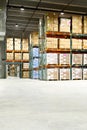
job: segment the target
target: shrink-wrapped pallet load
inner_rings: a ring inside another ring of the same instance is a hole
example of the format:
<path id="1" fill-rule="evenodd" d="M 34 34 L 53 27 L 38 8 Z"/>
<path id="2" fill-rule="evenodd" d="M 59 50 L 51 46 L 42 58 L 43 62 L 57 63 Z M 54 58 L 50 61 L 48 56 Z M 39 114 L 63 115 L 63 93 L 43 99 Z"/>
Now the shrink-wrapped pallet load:
<path id="1" fill-rule="evenodd" d="M 51 69 L 47 69 L 47 80 L 58 80 L 59 79 L 58 76 L 58 68 L 49 68 Z"/>
<path id="2" fill-rule="evenodd" d="M 82 16 L 77 15 L 73 15 L 72 18 L 72 33 L 82 33 Z"/>
<path id="3" fill-rule="evenodd" d="M 75 65 L 82 65 L 82 54 L 72 54 L 72 64 Z"/>
<path id="4" fill-rule="evenodd" d="M 52 13 L 54 12 L 50 13 L 47 13 L 46 20 L 46 31 L 58 31 L 58 13 Z"/>
<path id="5" fill-rule="evenodd" d="M 27 51 L 29 50 L 28 39 L 23 39 L 22 42 L 22 50 Z"/>
<path id="6" fill-rule="evenodd" d="M 13 38 L 7 38 L 7 48 L 5 49 L 9 50 L 13 50 Z"/>
<path id="7" fill-rule="evenodd" d="M 82 77 L 82 69 L 80 68 L 72 68 L 72 78 L 73 80 L 77 80 L 80 79 L 81 81 Z"/>
<path id="8" fill-rule="evenodd" d="M 64 18 L 60 18 L 60 32 L 70 32 L 71 20 L 72 19 Z"/>
<path id="9" fill-rule="evenodd" d="M 70 54 L 64 53 L 63 54 L 59 54 L 59 64 L 62 65 L 70 65 Z"/>
<path id="10" fill-rule="evenodd" d="M 70 49 L 70 39 L 59 39 L 59 49 Z"/>
<path id="11" fill-rule="evenodd" d="M 60 70 L 60 80 L 69 80 L 70 78 L 70 69 L 66 68 L 68 69 L 63 68 L 61 69 Z"/>
<path id="12" fill-rule="evenodd" d="M 47 58 L 47 64 L 58 64 L 58 54 L 56 53 L 48 53 L 46 54 Z"/>
<path id="13" fill-rule="evenodd" d="M 57 48 L 58 46 L 58 39 L 56 38 L 46 38 L 46 48 Z"/>
<path id="14" fill-rule="evenodd" d="M 72 49 L 82 49 L 82 40 L 78 39 L 72 39 Z"/>
<path id="15" fill-rule="evenodd" d="M 21 39 L 19 38 L 15 38 L 14 42 L 15 46 L 15 50 L 21 50 Z"/>

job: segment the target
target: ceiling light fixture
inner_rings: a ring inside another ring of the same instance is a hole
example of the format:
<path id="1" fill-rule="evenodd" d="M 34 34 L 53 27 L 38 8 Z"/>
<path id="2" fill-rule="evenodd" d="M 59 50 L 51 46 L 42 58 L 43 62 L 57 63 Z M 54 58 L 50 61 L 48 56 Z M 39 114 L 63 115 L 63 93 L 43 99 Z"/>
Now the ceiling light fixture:
<path id="1" fill-rule="evenodd" d="M 24 7 L 21 7 L 20 10 L 23 11 L 24 11 Z"/>
<path id="2" fill-rule="evenodd" d="M 64 12 L 59 13 L 62 15 L 64 15 Z"/>
<path id="3" fill-rule="evenodd" d="M 18 27 L 18 24 L 16 24 L 15 27 Z"/>

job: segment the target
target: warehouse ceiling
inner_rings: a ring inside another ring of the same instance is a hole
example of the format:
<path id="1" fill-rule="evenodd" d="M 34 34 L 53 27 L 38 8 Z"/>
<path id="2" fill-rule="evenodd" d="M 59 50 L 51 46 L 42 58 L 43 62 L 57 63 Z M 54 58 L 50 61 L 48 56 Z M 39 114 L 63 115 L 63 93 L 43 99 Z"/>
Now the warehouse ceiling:
<path id="1" fill-rule="evenodd" d="M 29 36 L 29 32 L 30 33 L 33 31 L 38 31 L 38 27 L 39 19 L 44 16 L 44 14 L 48 11 L 62 12 L 69 13 L 81 14 L 86 15 L 87 13 L 87 0 L 8 0 L 7 3 L 7 9 L 6 32 L 6 36 L 9 37 L 13 36 L 16 37 L 25 36 Z"/>

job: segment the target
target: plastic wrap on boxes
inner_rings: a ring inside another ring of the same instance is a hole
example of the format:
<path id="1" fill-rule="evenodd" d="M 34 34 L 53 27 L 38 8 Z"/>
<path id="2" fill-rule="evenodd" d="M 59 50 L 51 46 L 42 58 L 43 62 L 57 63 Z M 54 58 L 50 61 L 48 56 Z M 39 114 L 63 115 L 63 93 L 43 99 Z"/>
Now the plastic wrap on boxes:
<path id="1" fill-rule="evenodd" d="M 21 39 L 19 38 L 15 38 L 15 42 L 14 40 L 15 44 L 15 50 L 21 50 Z"/>
<path id="2" fill-rule="evenodd" d="M 7 50 L 13 50 L 13 38 L 7 38 Z"/>
<path id="3" fill-rule="evenodd" d="M 33 70 L 33 76 L 32 74 L 33 79 L 38 79 L 39 78 L 38 75 L 38 71 L 37 70 Z"/>
<path id="4" fill-rule="evenodd" d="M 80 68 L 72 68 L 72 79 L 77 80 L 78 79 L 82 79 L 82 69 Z"/>
<path id="5" fill-rule="evenodd" d="M 72 39 L 72 49 L 82 49 L 82 40 L 78 39 Z"/>
<path id="6" fill-rule="evenodd" d="M 83 49 L 87 49 L 87 40 L 83 40 Z"/>
<path id="7" fill-rule="evenodd" d="M 84 65 L 87 65 L 87 54 L 84 54 Z"/>
<path id="8" fill-rule="evenodd" d="M 72 32 L 75 33 L 82 33 L 82 16 L 77 15 L 73 15 L 72 18 Z"/>
<path id="9" fill-rule="evenodd" d="M 70 49 L 70 39 L 59 39 L 59 48 L 62 49 Z"/>
<path id="10" fill-rule="evenodd" d="M 7 53 L 7 60 L 13 60 L 13 53 Z"/>
<path id="11" fill-rule="evenodd" d="M 60 32 L 70 32 L 71 19 L 65 18 L 60 18 Z"/>
<path id="12" fill-rule="evenodd" d="M 46 41 L 46 48 L 57 48 L 58 46 L 58 39 L 56 38 L 47 38 Z"/>
<path id="13" fill-rule="evenodd" d="M 21 53 L 15 53 L 15 60 L 21 60 Z"/>
<path id="14" fill-rule="evenodd" d="M 33 61 L 33 68 L 38 68 L 39 64 L 39 59 L 38 58 L 34 58 Z"/>
<path id="15" fill-rule="evenodd" d="M 58 68 L 49 68 L 51 69 L 47 69 L 47 80 L 58 80 Z"/>
<path id="16" fill-rule="evenodd" d="M 60 58 L 59 64 L 64 65 L 62 64 L 66 65 L 69 65 L 70 63 L 70 54 L 64 53 L 66 54 L 59 54 L 59 60 Z"/>
<path id="17" fill-rule="evenodd" d="M 87 34 L 87 16 L 84 16 L 84 34 Z"/>
<path id="18" fill-rule="evenodd" d="M 38 37 L 38 32 L 32 32 L 30 36 L 30 44 L 32 44 L 34 46 L 38 46 L 39 42 Z"/>
<path id="19" fill-rule="evenodd" d="M 54 53 L 49 53 L 45 54 L 47 55 L 47 64 L 58 64 L 58 54 Z"/>
<path id="20" fill-rule="evenodd" d="M 64 69 L 60 69 L 60 80 L 69 80 L 70 78 L 70 69 L 68 69 L 62 68 Z"/>
<path id="21" fill-rule="evenodd" d="M 23 60 L 29 60 L 29 53 L 23 53 Z"/>
<path id="22" fill-rule="evenodd" d="M 39 48 L 35 47 L 37 48 L 32 48 L 33 53 L 33 57 L 39 57 Z"/>
<path id="23" fill-rule="evenodd" d="M 75 65 L 82 65 L 82 54 L 72 54 L 72 64 Z"/>
<path id="24" fill-rule="evenodd" d="M 29 68 L 29 63 L 23 63 L 23 68 L 26 69 L 24 68 Z"/>
<path id="25" fill-rule="evenodd" d="M 27 71 L 23 71 L 23 78 L 29 78 L 29 72 Z"/>
<path id="26" fill-rule="evenodd" d="M 87 80 L 87 68 L 85 69 L 83 69 L 83 79 L 86 80 Z"/>
<path id="27" fill-rule="evenodd" d="M 46 27 L 47 31 L 58 31 L 58 13 L 48 13 L 46 19 Z"/>
<path id="28" fill-rule="evenodd" d="M 22 42 L 22 50 L 28 51 L 29 50 L 28 39 L 23 39 Z"/>

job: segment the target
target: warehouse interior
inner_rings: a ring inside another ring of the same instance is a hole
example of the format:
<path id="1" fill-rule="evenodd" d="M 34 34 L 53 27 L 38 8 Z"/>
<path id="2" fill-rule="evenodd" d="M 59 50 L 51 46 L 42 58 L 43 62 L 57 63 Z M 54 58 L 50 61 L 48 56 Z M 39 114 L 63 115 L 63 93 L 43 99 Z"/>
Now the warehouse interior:
<path id="1" fill-rule="evenodd" d="M 86 103 L 87 95 L 87 1 L 85 0 L 81 1 L 81 0 L 43 0 L 0 0 L 0 118 L 0 129 L 3 130 L 66 130 L 87 130 L 87 122 L 86 124 L 87 116 L 86 117 L 87 110 L 87 101 Z"/>

